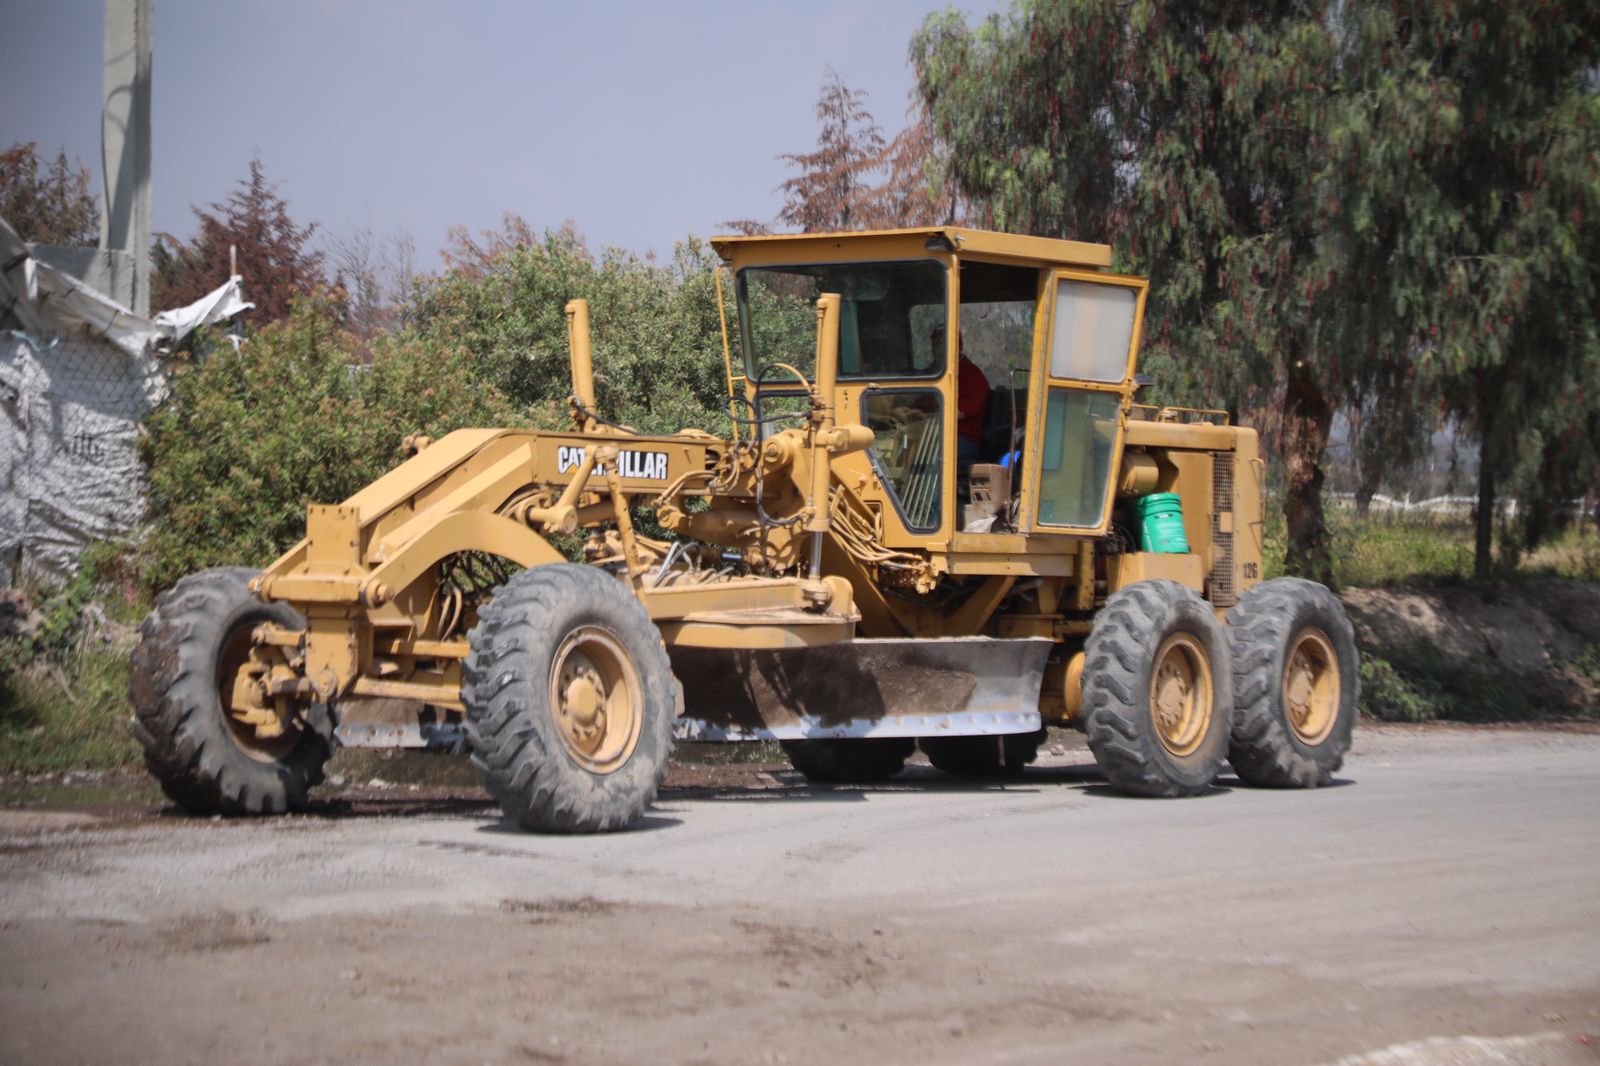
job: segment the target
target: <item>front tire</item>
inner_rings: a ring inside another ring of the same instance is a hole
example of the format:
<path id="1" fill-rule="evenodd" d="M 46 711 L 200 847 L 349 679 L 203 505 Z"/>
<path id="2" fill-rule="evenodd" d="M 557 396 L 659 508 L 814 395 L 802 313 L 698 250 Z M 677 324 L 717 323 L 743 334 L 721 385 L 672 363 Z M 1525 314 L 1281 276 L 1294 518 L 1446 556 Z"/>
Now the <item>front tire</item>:
<path id="1" fill-rule="evenodd" d="M 253 628 L 266 621 L 294 631 L 306 628 L 304 619 L 287 604 L 262 602 L 247 587 L 259 571 L 243 568 L 217 568 L 188 576 L 158 598 L 156 607 L 140 627 L 140 641 L 131 655 L 129 697 L 135 711 L 134 730 L 144 749 L 146 765 L 170 798 L 189 814 L 239 816 L 276 814 L 305 808 L 310 788 L 321 782 L 325 764 L 333 751 L 333 722 L 322 704 L 304 708 L 281 737 L 261 741 L 253 728 L 230 714 L 224 701 L 237 671 L 247 664 Z"/>
<path id="2" fill-rule="evenodd" d="M 621 829 L 638 820 L 658 793 L 674 744 L 674 726 L 683 698 L 658 632 L 640 601 L 617 578 L 591 567 L 553 563 L 519 572 L 496 592 L 468 637 L 470 651 L 462 672 L 465 722 L 473 760 L 505 814 L 525 829 L 563 834 Z"/>
<path id="3" fill-rule="evenodd" d="M 909 738 L 865 738 L 849 739 L 787 740 L 780 743 L 793 767 L 811 781 L 832 784 L 873 784 L 887 781 L 902 770 L 907 759 L 915 751 L 916 741 Z"/>
<path id="4" fill-rule="evenodd" d="M 1358 714 L 1359 684 L 1358 654 L 1351 625 L 1336 597 L 1322 584 L 1295 578 L 1278 578 L 1252 587 L 1229 612 L 1227 629 L 1233 656 L 1237 705 L 1228 757 L 1240 779 L 1252 785 L 1283 788 L 1312 788 L 1327 784 L 1342 766 Z"/>
<path id="5" fill-rule="evenodd" d="M 1114 593 L 1096 618 L 1086 645 L 1083 693 L 1085 731 L 1101 774 L 1118 790 L 1139 796 L 1172 797 L 1202 794 L 1210 788 L 1226 758 L 1233 696 L 1228 642 L 1210 604 L 1182 585 L 1168 580 L 1140 581 Z"/>
<path id="6" fill-rule="evenodd" d="M 1020 775 L 1025 767 L 1035 761 L 1040 746 L 1046 737 L 1046 732 L 1042 729 L 1032 733 L 997 736 L 957 736 L 920 738 L 918 744 L 933 766 L 948 776 L 974 778 Z"/>

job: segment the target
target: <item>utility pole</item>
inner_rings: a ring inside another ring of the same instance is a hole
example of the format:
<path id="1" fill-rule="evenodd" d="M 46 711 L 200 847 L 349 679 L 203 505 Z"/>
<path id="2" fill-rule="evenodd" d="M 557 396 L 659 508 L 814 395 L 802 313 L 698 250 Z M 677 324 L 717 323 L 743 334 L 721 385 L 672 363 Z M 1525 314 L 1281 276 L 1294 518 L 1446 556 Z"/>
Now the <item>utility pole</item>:
<path id="1" fill-rule="evenodd" d="M 151 85 L 153 29 L 153 0 L 104 0 L 104 96 L 102 137 L 105 209 L 102 215 L 101 249 L 113 253 L 109 257 L 113 296 L 144 318 L 150 314 L 151 178 Z"/>

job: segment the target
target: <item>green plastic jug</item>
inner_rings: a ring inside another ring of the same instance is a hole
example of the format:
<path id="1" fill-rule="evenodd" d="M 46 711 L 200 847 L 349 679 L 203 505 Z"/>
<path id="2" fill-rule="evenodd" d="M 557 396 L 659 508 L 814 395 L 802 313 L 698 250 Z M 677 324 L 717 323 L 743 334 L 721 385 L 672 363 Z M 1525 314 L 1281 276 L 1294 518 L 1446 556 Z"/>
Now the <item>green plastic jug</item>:
<path id="1" fill-rule="evenodd" d="M 1174 493 L 1156 493 L 1138 499 L 1137 510 L 1140 521 L 1140 545 L 1143 552 L 1187 554 L 1189 549 L 1184 529 L 1180 496 Z"/>

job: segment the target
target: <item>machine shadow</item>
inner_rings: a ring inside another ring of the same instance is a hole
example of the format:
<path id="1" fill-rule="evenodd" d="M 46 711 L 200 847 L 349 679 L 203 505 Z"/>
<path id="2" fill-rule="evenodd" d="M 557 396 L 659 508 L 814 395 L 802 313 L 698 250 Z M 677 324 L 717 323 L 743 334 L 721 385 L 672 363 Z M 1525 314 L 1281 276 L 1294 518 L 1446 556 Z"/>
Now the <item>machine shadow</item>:
<path id="1" fill-rule="evenodd" d="M 1101 779 L 1094 766 L 1061 766 L 1025 769 L 1021 774 L 977 777 L 954 777 L 925 766 L 913 766 L 888 781 L 868 784 L 831 784 L 808 781 L 796 771 L 784 770 L 766 775 L 778 783 L 664 787 L 657 802 L 658 807 L 675 799 L 746 803 L 769 802 L 836 803 L 862 803 L 873 795 L 914 792 L 938 793 L 943 792 L 1036 792 L 1056 788 L 1081 790 L 1094 787 Z"/>
<path id="2" fill-rule="evenodd" d="M 307 818 L 337 821 L 418 816 L 473 816 L 497 809 L 495 801 L 485 794 L 463 795 L 344 796 L 312 800 L 301 814 Z"/>
<path id="3" fill-rule="evenodd" d="M 679 827 L 682 823 L 681 819 L 669 816 L 658 806 L 637 821 L 624 828 L 603 833 L 543 833 L 522 828 L 508 818 L 500 817 L 478 826 L 476 832 L 489 835 L 499 835 L 523 838 L 561 838 L 591 836 L 625 836 L 648 833 Z"/>
<path id="4" fill-rule="evenodd" d="M 1138 802 L 1142 801 L 1165 802 L 1170 798 L 1164 797 L 1153 797 L 1132 795 L 1126 792 L 1120 791 L 1105 783 L 1096 783 L 1083 789 L 1081 794 L 1095 798 L 1116 800 L 1126 802 Z M 1206 799 L 1228 794 L 1235 790 L 1231 786 L 1219 780 L 1215 782 L 1205 791 L 1195 796 L 1183 797 L 1185 799 Z"/>
<path id="5" fill-rule="evenodd" d="M 1092 763 L 1027 768 L 1018 774 L 955 778 L 926 765 L 914 764 L 889 781 L 869 784 L 833 784 L 809 781 L 793 769 L 765 768 L 749 779 L 725 783 L 664 785 L 647 816 L 620 832 L 633 833 L 670 829 L 682 824 L 680 802 L 861 804 L 875 795 L 898 793 L 1007 793 L 1067 790 L 1087 797 L 1125 801 L 1135 799 L 1107 784 Z M 425 816 L 483 819 L 479 832 L 522 836 L 530 834 L 499 814 L 497 803 L 486 794 L 436 793 L 420 795 L 343 795 L 313 799 L 299 816 L 310 821 L 338 821 Z M 1227 772 L 1201 796 L 1214 798 L 1235 791 L 1258 791 Z M 149 812 L 156 818 L 179 820 L 192 818 L 175 805 L 168 804 Z M 1340 777 L 1329 782 L 1321 789 L 1340 789 L 1356 784 L 1354 780 Z"/>

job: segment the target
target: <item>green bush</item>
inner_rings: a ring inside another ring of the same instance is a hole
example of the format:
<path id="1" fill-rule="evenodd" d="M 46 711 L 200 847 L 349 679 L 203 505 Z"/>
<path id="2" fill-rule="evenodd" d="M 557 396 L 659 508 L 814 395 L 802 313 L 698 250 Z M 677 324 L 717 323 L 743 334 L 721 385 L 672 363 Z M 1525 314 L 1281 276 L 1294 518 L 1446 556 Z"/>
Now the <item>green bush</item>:
<path id="1" fill-rule="evenodd" d="M 606 249 L 597 260 L 571 228 L 546 233 L 542 239 L 507 248 L 470 268 L 459 268 L 424 283 L 408 315 L 413 323 L 409 336 L 427 345 L 462 345 L 472 354 L 482 375 L 506 395 L 533 410 L 540 426 L 563 423 L 571 390 L 565 305 L 574 297 L 589 300 L 599 415 L 650 432 L 670 432 L 689 427 L 724 433 L 727 384 L 715 287 L 715 260 L 709 248 L 693 236 L 678 244 L 670 263 L 660 266 L 620 249 Z"/>
<path id="2" fill-rule="evenodd" d="M 261 329 L 236 351 L 222 344 L 174 369 L 171 396 L 148 420 L 143 452 L 149 473 L 152 526 L 144 547 L 144 575 L 151 588 L 165 588 L 187 573 L 215 565 L 265 565 L 304 535 L 307 504 L 340 502 L 401 461 L 401 438 L 415 431 L 437 436 L 464 426 L 511 426 L 527 424 L 529 418 L 484 378 L 471 354 L 458 345 L 380 336 L 362 348 L 354 337 L 338 329 L 337 306 L 330 301 L 309 298 L 298 303 L 288 321 Z"/>
<path id="3" fill-rule="evenodd" d="M 1600 643 L 1588 642 L 1583 645 L 1578 652 L 1565 665 L 1578 675 L 1596 684 L 1600 684 Z"/>
<path id="4" fill-rule="evenodd" d="M 1574 706 L 1569 689 L 1548 679 L 1515 674 L 1504 669 L 1468 663 L 1443 655 L 1430 645 L 1415 645 L 1384 648 L 1382 658 L 1371 649 L 1363 649 L 1360 669 L 1362 681 L 1361 711 L 1382 720 L 1409 722 L 1436 720 L 1464 722 L 1509 722 L 1594 716 L 1597 708 Z M 1587 663 L 1580 659 L 1572 668 L 1581 672 Z"/>
<path id="5" fill-rule="evenodd" d="M 1426 691 L 1430 686 L 1419 686 L 1401 674 L 1386 660 L 1368 652 L 1363 654 L 1360 663 L 1361 690 L 1360 709 L 1362 713 L 1386 721 L 1419 722 L 1438 718 L 1437 691 Z"/>

